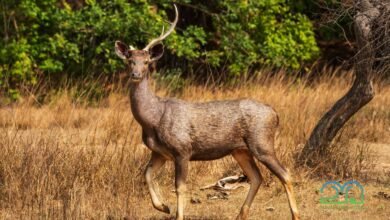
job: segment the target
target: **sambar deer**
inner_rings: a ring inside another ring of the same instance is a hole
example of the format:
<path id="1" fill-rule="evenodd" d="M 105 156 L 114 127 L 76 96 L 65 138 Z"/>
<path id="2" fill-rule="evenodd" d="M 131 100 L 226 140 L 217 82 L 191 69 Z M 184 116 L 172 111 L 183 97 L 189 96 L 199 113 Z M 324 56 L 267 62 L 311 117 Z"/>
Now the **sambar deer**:
<path id="1" fill-rule="evenodd" d="M 231 154 L 250 180 L 250 189 L 237 219 L 247 219 L 251 205 L 262 181 L 262 177 L 254 159 L 255 158 L 262 163 L 274 174 L 280 179 L 286 191 L 293 219 L 298 219 L 299 217 L 290 176 L 287 170 L 283 167 L 275 156 L 274 147 L 274 138 L 278 123 L 277 113 L 269 106 L 250 99 L 244 99 L 225 101 L 217 101 L 202 103 L 193 103 L 171 98 L 159 98 L 148 88 L 148 80 L 150 76 L 150 65 L 162 57 L 164 50 L 161 42 L 173 32 L 178 20 L 178 9 L 174 6 L 176 16 L 168 31 L 152 41 L 143 50 L 138 50 L 119 41 L 115 41 L 115 50 L 117 55 L 127 63 L 131 81 L 131 89 L 130 94 L 132 115 L 142 127 L 142 139 L 145 145 L 152 151 L 150 160 L 145 172 L 146 181 L 149 189 L 153 205 L 157 210 L 170 214 L 170 209 L 158 197 L 152 181 L 152 175 L 168 160 L 173 160 L 175 168 L 175 183 L 177 198 L 177 208 L 176 219 L 180 220 L 184 218 L 185 195 L 189 161 L 202 161 L 219 159 Z"/>

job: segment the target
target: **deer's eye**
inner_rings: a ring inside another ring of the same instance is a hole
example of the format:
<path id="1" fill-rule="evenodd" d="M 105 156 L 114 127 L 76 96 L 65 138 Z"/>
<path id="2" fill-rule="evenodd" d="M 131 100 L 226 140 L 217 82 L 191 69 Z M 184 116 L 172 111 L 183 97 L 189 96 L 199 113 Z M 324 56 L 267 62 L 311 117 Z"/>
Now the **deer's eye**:
<path id="1" fill-rule="evenodd" d="M 131 60 L 130 63 L 131 65 L 135 65 L 135 61 Z"/>
<path id="2" fill-rule="evenodd" d="M 145 62 L 144 60 L 144 64 L 148 64 L 148 63 L 147 59 Z"/>

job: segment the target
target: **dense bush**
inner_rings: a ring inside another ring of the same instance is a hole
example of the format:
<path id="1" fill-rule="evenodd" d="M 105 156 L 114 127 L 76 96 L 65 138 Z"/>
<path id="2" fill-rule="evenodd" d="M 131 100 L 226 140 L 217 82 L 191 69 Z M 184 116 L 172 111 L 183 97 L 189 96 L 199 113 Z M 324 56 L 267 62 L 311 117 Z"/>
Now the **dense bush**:
<path id="1" fill-rule="evenodd" d="M 172 1 L 118 0 L 105 1 L 85 0 L 70 0 L 66 1 L 52 0 L 4 0 L 0 6 L 4 24 L 0 31 L 2 38 L 0 42 L 0 88 L 12 94 L 23 84 L 35 84 L 38 77 L 60 78 L 63 74 L 84 76 L 93 74 L 112 73 L 124 67 L 122 63 L 113 52 L 113 42 L 118 39 L 135 46 L 142 47 L 149 40 L 158 35 L 168 19 L 167 12 L 172 16 Z M 167 66 L 170 58 L 186 64 L 186 71 L 192 67 L 209 67 L 226 72 L 231 76 L 236 76 L 263 65 L 270 65 L 295 69 L 317 56 L 318 52 L 311 23 L 304 15 L 291 11 L 288 3 L 284 0 L 250 1 L 210 1 L 205 3 L 189 0 L 182 0 L 177 2 L 181 19 L 177 31 L 166 40 L 166 51 L 172 55 L 165 59 Z M 195 20 L 190 17 L 203 18 Z"/>

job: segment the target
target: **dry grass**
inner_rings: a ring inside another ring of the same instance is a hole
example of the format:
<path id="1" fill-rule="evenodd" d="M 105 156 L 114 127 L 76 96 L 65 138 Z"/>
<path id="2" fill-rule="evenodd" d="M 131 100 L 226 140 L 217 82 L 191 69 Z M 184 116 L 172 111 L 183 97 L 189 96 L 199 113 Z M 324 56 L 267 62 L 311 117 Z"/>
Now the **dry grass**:
<path id="1" fill-rule="evenodd" d="M 149 151 L 141 143 L 140 128 L 131 115 L 128 98 L 122 93 L 112 93 L 95 108 L 72 103 L 71 93 L 65 91 L 44 106 L 37 106 L 28 98 L 13 106 L 0 108 L 0 212 L 0 219 L 68 219 L 120 219 L 128 215 L 130 219 L 147 218 L 161 219 L 168 216 L 155 211 L 152 207 L 142 173 L 149 157 Z M 250 97 L 273 106 L 280 115 L 280 131 L 277 136 L 277 152 L 280 159 L 292 172 L 297 182 L 296 187 L 298 203 L 304 219 L 321 218 L 344 219 L 348 218 L 361 219 L 376 216 L 380 219 L 390 215 L 388 207 L 390 202 L 372 197 L 378 190 L 389 192 L 389 185 L 371 182 L 378 177 L 370 171 L 374 152 L 368 147 L 372 143 L 390 144 L 390 86 L 377 85 L 375 98 L 351 120 L 343 130 L 331 150 L 332 160 L 324 161 L 317 171 L 294 167 L 294 158 L 301 149 L 316 122 L 333 103 L 347 91 L 351 80 L 349 76 L 345 79 L 330 77 L 310 85 L 283 78 L 260 79 L 261 83 L 244 83 L 239 87 L 228 89 L 208 88 L 192 85 L 186 86 L 177 97 L 192 101 L 205 101 L 217 99 L 233 99 L 241 97 Z M 232 193 L 229 200 L 207 200 L 205 194 L 211 192 L 200 192 L 198 188 L 228 174 L 240 172 L 239 166 L 229 157 L 217 161 L 192 163 L 189 181 L 190 194 L 201 199 L 202 203 L 197 205 L 188 205 L 186 209 L 188 215 L 201 219 L 231 219 L 237 214 L 247 191 L 242 189 Z M 316 191 L 325 180 L 339 178 L 353 178 L 364 181 L 367 187 L 367 203 L 364 210 L 356 211 L 324 210 L 319 207 Z M 252 219 L 285 219 L 290 217 L 285 196 L 280 184 L 261 166 L 266 182 L 261 188 L 252 209 Z M 155 179 L 161 185 L 161 193 L 170 204 L 174 204 L 172 164 L 167 164 Z M 317 173 L 318 179 L 308 179 L 309 173 Z M 263 210 L 268 206 L 273 206 L 276 211 L 270 212 Z M 168 90 L 160 89 L 158 94 L 165 96 Z M 381 172 L 382 180 L 388 180 L 382 175 L 389 175 Z"/>

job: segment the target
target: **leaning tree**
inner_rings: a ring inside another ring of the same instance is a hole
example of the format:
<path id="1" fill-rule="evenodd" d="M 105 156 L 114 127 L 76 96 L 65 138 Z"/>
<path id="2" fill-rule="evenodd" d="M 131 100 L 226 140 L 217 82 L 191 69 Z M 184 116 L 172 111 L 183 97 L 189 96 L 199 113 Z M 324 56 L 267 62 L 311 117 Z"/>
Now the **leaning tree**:
<path id="1" fill-rule="evenodd" d="M 313 130 L 300 156 L 300 161 L 309 166 L 314 166 L 319 163 L 318 158 L 324 156 L 326 151 L 339 131 L 350 118 L 365 105 L 372 100 L 374 96 L 373 81 L 374 76 L 380 73 L 384 74 L 388 74 L 389 70 L 390 52 L 390 0 L 381 1 L 379 0 L 356 0 L 353 4 L 355 14 L 353 18 L 354 25 L 354 29 L 358 51 L 354 57 L 355 68 L 355 78 L 352 87 L 342 98 L 337 101 L 329 111 L 325 113 Z"/>

